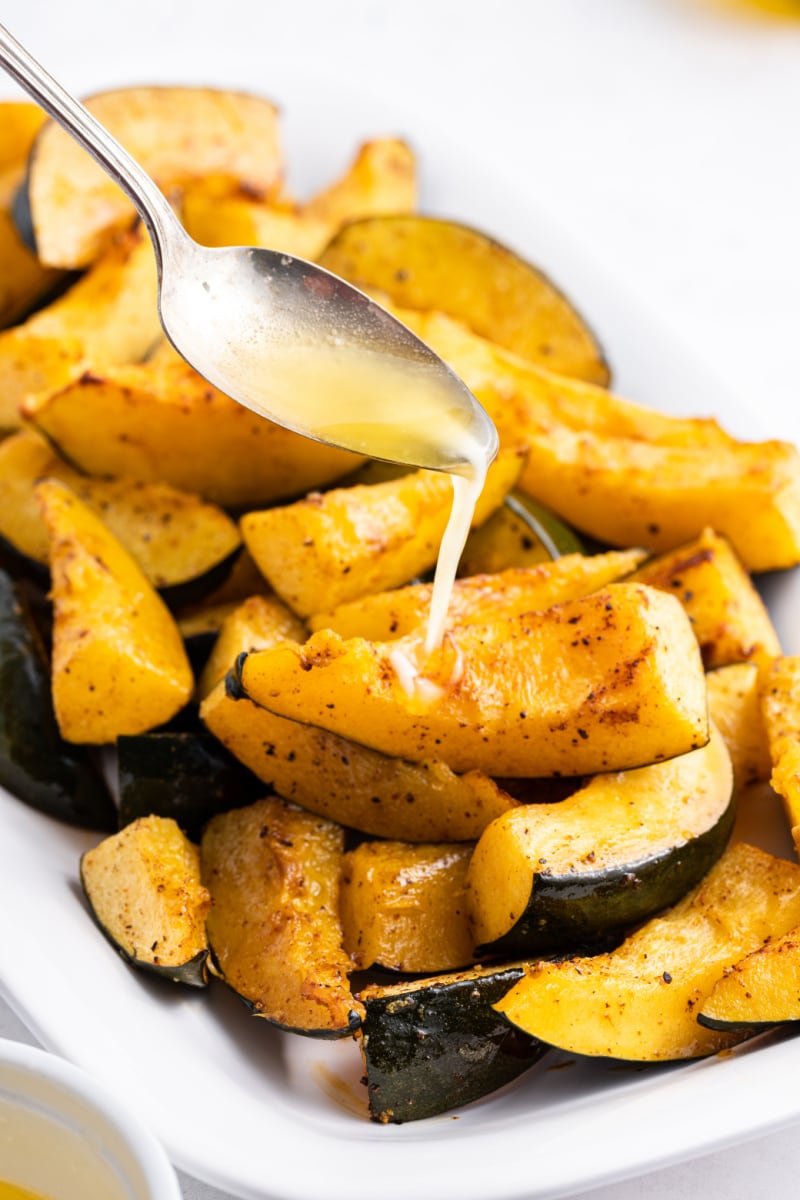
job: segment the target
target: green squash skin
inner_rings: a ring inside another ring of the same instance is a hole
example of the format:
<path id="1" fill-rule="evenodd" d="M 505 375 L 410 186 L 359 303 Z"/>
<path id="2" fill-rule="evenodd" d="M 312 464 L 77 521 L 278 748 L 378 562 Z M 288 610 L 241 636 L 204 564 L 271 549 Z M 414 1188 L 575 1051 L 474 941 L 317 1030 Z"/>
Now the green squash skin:
<path id="1" fill-rule="evenodd" d="M 534 535 L 546 549 L 552 560 L 571 553 L 585 554 L 584 544 L 576 533 L 557 516 L 534 499 L 521 492 L 514 490 L 506 497 L 504 503 L 514 514 L 530 527 Z"/>
<path id="2" fill-rule="evenodd" d="M 540 1041 L 515 1029 L 491 1008 L 525 972 L 520 965 L 484 972 L 464 972 L 450 979 L 446 976 L 420 981 L 418 987 L 398 994 L 390 988 L 385 995 L 359 995 L 367 1010 L 362 1026 L 362 1044 L 371 1119 L 383 1123 L 401 1123 L 435 1116 L 485 1096 L 512 1081 L 538 1061 L 548 1049 Z"/>
<path id="3" fill-rule="evenodd" d="M 52 705 L 49 663 L 23 592 L 5 571 L 0 570 L 0 784 L 25 803 L 51 816 L 77 826 L 101 832 L 112 832 L 117 826 L 116 807 L 99 771 L 87 752 L 66 742 L 60 735 Z"/>
<path id="4" fill-rule="evenodd" d="M 674 904 L 696 885 L 720 857 L 729 840 L 736 814 L 736 801 L 733 795 L 716 823 L 693 839 L 678 846 L 668 847 L 641 861 L 625 863 L 597 872 L 584 871 L 558 875 L 537 874 L 534 878 L 529 901 L 524 912 L 510 930 L 499 939 L 476 947 L 476 956 L 535 956 L 556 951 L 560 953 L 605 944 L 623 934 L 631 927 Z"/>
<path id="5" fill-rule="evenodd" d="M 120 828 L 142 816 L 153 815 L 174 818 L 191 840 L 199 841 L 204 825 L 214 814 L 247 804 L 264 794 L 265 785 L 227 751 L 217 739 L 207 732 L 156 732 L 137 735 L 122 735 L 117 740 L 120 807 L 119 814 Z"/>

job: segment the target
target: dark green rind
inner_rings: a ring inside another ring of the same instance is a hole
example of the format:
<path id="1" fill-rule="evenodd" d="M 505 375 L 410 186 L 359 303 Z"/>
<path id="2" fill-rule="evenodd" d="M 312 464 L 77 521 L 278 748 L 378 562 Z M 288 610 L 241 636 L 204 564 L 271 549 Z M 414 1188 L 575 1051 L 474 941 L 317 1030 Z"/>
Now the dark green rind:
<path id="1" fill-rule="evenodd" d="M 0 784 L 30 806 L 71 824 L 103 832 L 112 832 L 117 826 L 116 808 L 99 770 L 87 752 L 66 742 L 60 735 L 52 705 L 49 663 L 22 591 L 6 572 L 0 570 Z"/>
<path id="2" fill-rule="evenodd" d="M 217 563 L 211 565 L 199 575 L 179 582 L 163 585 L 157 589 L 165 603 L 172 609 L 178 609 L 185 606 L 198 603 L 226 582 L 241 552 L 242 547 L 238 546 Z"/>
<path id="3" fill-rule="evenodd" d="M 711 1030 L 722 1032 L 749 1032 L 754 1035 L 776 1028 L 787 1026 L 796 1026 L 800 1021 L 800 1012 L 797 1017 L 783 1019 L 778 1021 L 758 1022 L 727 1021 L 719 1018 L 710 1017 L 703 1013 L 698 1013 L 697 1018 L 698 1024 Z"/>
<path id="4" fill-rule="evenodd" d="M 602 871 L 580 871 L 559 875 L 538 874 L 534 877 L 530 900 L 523 914 L 507 933 L 495 941 L 478 946 L 475 953 L 479 957 L 535 956 L 552 951 L 565 952 L 574 948 L 597 945 L 622 934 L 631 927 L 674 904 L 696 885 L 718 860 L 728 843 L 735 819 L 736 803 L 733 795 L 716 823 L 693 839 L 678 846 L 661 848 L 650 857 L 636 862 L 622 863 Z"/>
<path id="5" fill-rule="evenodd" d="M 129 952 L 121 946 L 99 918 L 91 902 L 85 885 L 81 860 L 80 880 L 89 911 L 95 923 L 106 939 L 128 965 L 172 982 L 196 988 L 206 988 L 209 982 L 208 965 L 208 950 L 202 950 L 184 963 L 170 966 L 161 966 Z"/>
<path id="6" fill-rule="evenodd" d="M 490 1094 L 519 1076 L 541 1058 L 547 1048 L 536 1039 L 513 1027 L 491 1008 L 524 973 L 522 966 L 508 966 L 487 972 L 485 968 L 421 981 L 415 987 L 391 985 L 375 995 L 359 994 L 367 1012 L 361 1029 L 370 1114 L 373 1120 L 383 1123 L 401 1123 L 435 1116 Z"/>
<path id="7" fill-rule="evenodd" d="M 37 256 L 38 252 L 33 223 L 29 192 L 29 182 L 30 162 L 24 178 L 17 189 L 11 207 L 11 216 L 19 238 L 30 252 Z"/>
<path id="8" fill-rule="evenodd" d="M 159 732 L 137 735 L 122 735 L 117 740 L 120 807 L 119 812 L 120 828 L 143 816 L 155 815 L 174 818 L 191 840 L 199 841 L 203 826 L 216 813 L 247 805 L 264 793 L 264 784 L 235 758 L 209 732 Z"/>

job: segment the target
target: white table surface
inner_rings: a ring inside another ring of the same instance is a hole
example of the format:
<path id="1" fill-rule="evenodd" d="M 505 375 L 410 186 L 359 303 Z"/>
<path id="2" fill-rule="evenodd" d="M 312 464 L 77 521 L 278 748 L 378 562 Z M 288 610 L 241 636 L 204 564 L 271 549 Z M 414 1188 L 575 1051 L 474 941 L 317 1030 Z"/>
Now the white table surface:
<path id="1" fill-rule="evenodd" d="M 721 0 L 438 0 L 299 0 L 295 3 L 141 0 L 136 6 L 87 0 L 6 0 L 1 19 L 68 82 L 80 75 L 101 87 L 126 77 L 178 79 L 194 48 L 215 39 L 230 82 L 235 83 L 236 47 L 245 45 L 263 55 L 265 93 L 270 94 L 270 70 L 301 54 L 375 96 L 405 97 L 461 143 L 483 147 L 488 161 L 515 159 L 517 173 L 590 255 L 712 368 L 741 402 L 757 407 L 776 433 L 800 441 L 798 390 L 800 374 L 800 0 L 796 22 L 767 19 Z M 800 1126 L 590 1194 L 596 1200 L 747 1200 L 796 1196 L 800 1162 Z M 0 1036 L 34 1041 L 13 1013 L 0 1001 Z M 224 1193 L 182 1175 L 185 1200 L 223 1200 Z M 374 1180 L 369 1194 L 381 1200 Z"/>

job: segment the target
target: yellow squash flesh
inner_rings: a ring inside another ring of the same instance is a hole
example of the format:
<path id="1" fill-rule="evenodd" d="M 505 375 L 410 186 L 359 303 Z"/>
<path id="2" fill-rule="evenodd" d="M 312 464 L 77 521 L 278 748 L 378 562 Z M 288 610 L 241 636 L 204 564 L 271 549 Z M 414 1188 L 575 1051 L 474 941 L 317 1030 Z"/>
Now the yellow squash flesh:
<path id="1" fill-rule="evenodd" d="M 82 743 L 112 743 L 118 735 L 139 733 L 168 721 L 189 699 L 194 684 L 177 624 L 135 561 L 97 517 L 62 482 L 51 480 L 40 483 L 36 489 L 50 536 L 50 562 L 54 616 L 52 667 L 53 702 L 61 734 L 68 741 Z"/>
<path id="2" fill-rule="evenodd" d="M 207 923 L 209 941 L 221 976 L 248 1004 L 253 1013 L 283 1027 L 311 1035 L 334 1037 L 351 1033 L 363 1016 L 363 1007 L 354 999 L 347 982 L 352 963 L 343 949 L 338 912 L 339 882 L 343 850 L 343 830 L 278 798 L 268 798 L 214 817 L 205 830 L 201 845 L 202 878 L 213 899 Z"/>
<path id="3" fill-rule="evenodd" d="M 267 199 L 256 199 L 242 190 L 232 195 L 217 196 L 214 188 L 200 182 L 188 190 L 183 206 L 184 223 L 190 235 L 202 244 L 212 246 L 235 245 L 260 246 L 309 259 L 316 258 L 334 234 L 347 222 L 379 212 L 399 213 L 414 210 L 417 198 L 416 164 L 413 152 L 403 141 L 388 138 L 365 142 L 344 176 L 300 206 Z"/>
<path id="4" fill-rule="evenodd" d="M 463 967 L 473 961 L 473 945 L 467 918 L 465 880 L 472 849 L 471 845 L 410 845 L 395 841 L 366 842 L 344 856 L 340 902 L 344 944 L 359 969 L 377 965 L 394 971 L 433 973 Z"/>
<path id="5" fill-rule="evenodd" d="M 527 976 L 518 982 L 495 1007 L 515 1025 L 549 1044 L 574 1053 L 642 1061 L 681 1059 L 710 1055 L 741 1040 L 746 1034 L 716 1033 L 698 1024 L 697 1015 L 722 974 L 770 937 L 781 936 L 800 922 L 800 867 L 739 842 L 729 849 L 703 881 L 673 909 L 643 925 L 612 953 L 530 965 Z"/>
<path id="6" fill-rule="evenodd" d="M 597 776 L 567 798 L 553 804 L 522 805 L 498 818 L 480 835 L 467 877 L 467 899 L 475 945 L 488 945 L 505 936 L 524 916 L 536 934 L 537 888 L 549 888 L 552 876 L 573 880 L 577 894 L 583 878 L 618 871 L 628 863 L 632 873 L 648 861 L 680 849 L 690 843 L 719 824 L 729 805 L 734 785 L 730 758 L 722 735 L 714 729 L 706 746 L 663 762 L 624 772 L 609 772 Z M 662 867 L 680 889 L 681 857 L 676 852 L 673 868 Z M 660 881 L 658 894 L 665 897 L 671 884 Z M 602 907 L 602 900 L 592 897 L 589 902 Z M 626 883 L 618 880 L 617 887 L 624 892 Z M 697 876 L 682 887 L 685 893 Z"/>
<path id="7" fill-rule="evenodd" d="M 402 584 L 435 564 L 452 503 L 452 482 L 446 473 L 430 471 L 419 471 L 379 484 L 348 487 L 310 495 L 294 504 L 246 514 L 241 521 L 242 535 L 251 554 L 271 586 L 295 612 L 304 617 L 319 610 L 321 601 L 332 607 L 368 593 L 377 592 Z M 516 450 L 502 453 L 491 466 L 473 517 L 473 524 L 480 524 L 500 503 L 516 482 L 523 464 Z"/>
<path id="8" fill-rule="evenodd" d="M 421 644 L 414 637 L 393 643 L 372 643 L 362 639 L 344 640 L 330 631 L 319 631 L 302 647 L 283 644 L 245 657 L 241 669 L 241 684 L 247 696 L 278 714 L 301 720 L 412 761 L 439 757 L 456 771 L 483 770 L 488 774 L 526 777 L 559 774 L 578 775 L 641 765 L 687 751 L 707 741 L 706 691 L 698 647 L 686 615 L 675 598 L 638 584 L 614 584 L 589 596 L 524 616 L 453 630 L 423 666 L 424 692 L 408 693 L 396 673 L 397 650 L 413 662 Z"/>
<path id="9" fill-rule="evenodd" d="M 374 836 L 418 842 L 474 840 L 493 819 L 514 806 L 516 801 L 490 778 L 477 770 L 458 776 L 440 761 L 410 762 L 372 750 L 354 741 L 301 722 L 280 717 L 244 698 L 233 699 L 222 682 L 204 699 L 200 715 L 211 732 L 248 768 L 280 794 L 325 817 Z"/>
<path id="10" fill-rule="evenodd" d="M 96 920 L 113 943 L 132 961 L 168 973 L 173 969 L 180 978 L 180 969 L 208 952 L 205 921 L 211 903 L 209 894 L 200 881 L 199 853 L 173 819 L 150 815 L 135 821 L 84 854 L 81 860 L 81 881 Z"/>
<path id="11" fill-rule="evenodd" d="M 673 551 L 647 562 L 635 572 L 634 578 L 675 595 L 681 601 L 691 620 L 707 670 L 732 663 L 751 661 L 762 666 L 781 652 L 779 639 L 766 607 L 745 569 L 726 538 L 706 528 L 699 537 Z"/>
<path id="12" fill-rule="evenodd" d="M 211 386 L 173 353 L 167 353 L 153 361 L 135 366 L 111 368 L 85 375 L 25 407 L 27 415 L 73 464 L 90 474 L 110 474 L 168 483 L 225 507 L 239 508 L 295 496 L 346 474 L 361 461 L 357 456 L 314 442 L 254 414 Z"/>
<path id="13" fill-rule="evenodd" d="M 642 562 L 646 552 L 633 549 L 590 556 L 574 554 L 529 567 L 513 568 L 494 574 L 483 574 L 456 580 L 448 608 L 447 629 L 465 624 L 487 624 L 495 620 L 541 609 L 586 595 L 628 575 Z M 432 594 L 432 584 L 419 584 L 367 596 L 310 617 L 310 630 L 331 629 L 344 638 L 363 637 L 373 641 L 388 641 L 412 634 L 427 622 Z"/>
<path id="14" fill-rule="evenodd" d="M 726 742 L 731 757 L 737 789 L 751 784 L 769 779 L 771 764 L 768 741 L 760 701 L 759 671 L 754 663 L 733 663 L 709 672 L 706 677 L 710 718 L 719 729 Z"/>

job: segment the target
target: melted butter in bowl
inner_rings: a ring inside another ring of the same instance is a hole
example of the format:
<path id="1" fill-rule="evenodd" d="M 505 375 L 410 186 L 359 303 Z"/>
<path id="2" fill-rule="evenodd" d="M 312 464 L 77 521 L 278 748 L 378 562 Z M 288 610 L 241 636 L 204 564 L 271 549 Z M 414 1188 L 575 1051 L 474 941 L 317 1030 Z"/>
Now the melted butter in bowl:
<path id="1" fill-rule="evenodd" d="M 153 1135 L 112 1095 L 82 1071 L 55 1055 L 10 1041 L 0 1040 L 0 1200 L 181 1200 L 177 1179 L 164 1151 Z"/>

